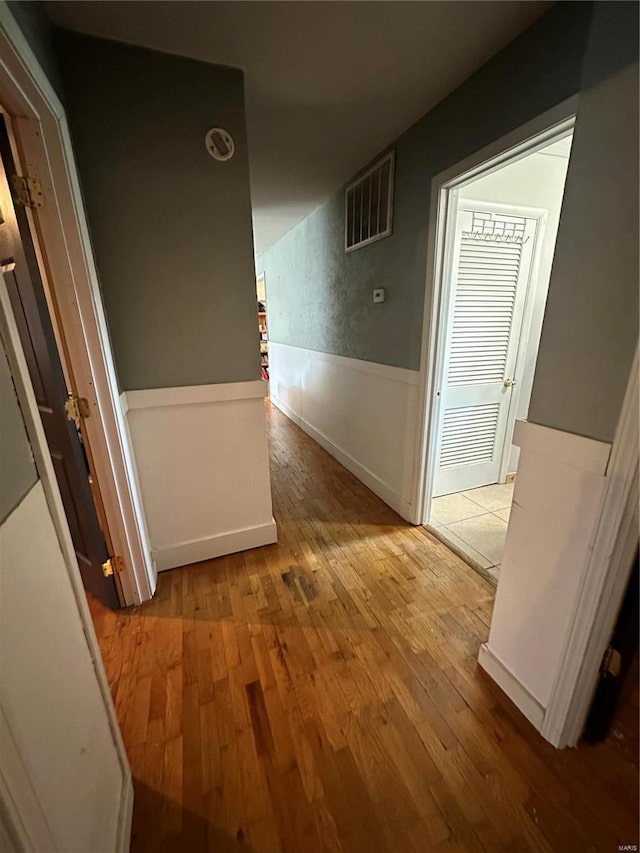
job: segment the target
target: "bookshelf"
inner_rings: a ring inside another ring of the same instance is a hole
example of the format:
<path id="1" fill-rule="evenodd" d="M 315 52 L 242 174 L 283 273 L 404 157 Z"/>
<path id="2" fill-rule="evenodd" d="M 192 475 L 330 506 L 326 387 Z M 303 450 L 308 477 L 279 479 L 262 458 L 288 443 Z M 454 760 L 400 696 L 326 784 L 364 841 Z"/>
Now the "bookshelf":
<path id="1" fill-rule="evenodd" d="M 260 349 L 261 369 L 263 378 L 269 380 L 269 366 L 268 343 L 268 334 L 267 323 L 266 306 L 264 302 L 258 302 L 258 322 L 260 345 Z"/>

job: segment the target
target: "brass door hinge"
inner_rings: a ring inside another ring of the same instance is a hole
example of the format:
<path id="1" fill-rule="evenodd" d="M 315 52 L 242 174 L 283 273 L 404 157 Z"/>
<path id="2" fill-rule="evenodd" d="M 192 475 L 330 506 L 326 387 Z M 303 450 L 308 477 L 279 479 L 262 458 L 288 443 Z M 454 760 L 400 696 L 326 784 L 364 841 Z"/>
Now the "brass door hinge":
<path id="1" fill-rule="evenodd" d="M 601 670 L 616 678 L 620 677 L 622 662 L 622 658 L 620 652 L 611 646 L 606 651 L 603 660 Z"/>
<path id="2" fill-rule="evenodd" d="M 12 193 L 12 197 L 15 204 L 24 207 L 40 208 L 44 206 L 44 197 L 39 179 L 26 176 L 13 175 L 11 179 Z"/>
<path id="3" fill-rule="evenodd" d="M 110 577 L 114 575 L 114 573 L 121 573 L 124 568 L 124 562 L 122 557 L 115 556 L 110 558 L 102 564 L 103 573 L 105 577 Z"/>
<path id="4" fill-rule="evenodd" d="M 86 419 L 90 416 L 91 412 L 89 403 L 87 399 L 83 397 L 78 397 L 74 395 L 70 395 L 65 403 L 65 411 L 68 419 L 78 422 L 82 419 Z"/>

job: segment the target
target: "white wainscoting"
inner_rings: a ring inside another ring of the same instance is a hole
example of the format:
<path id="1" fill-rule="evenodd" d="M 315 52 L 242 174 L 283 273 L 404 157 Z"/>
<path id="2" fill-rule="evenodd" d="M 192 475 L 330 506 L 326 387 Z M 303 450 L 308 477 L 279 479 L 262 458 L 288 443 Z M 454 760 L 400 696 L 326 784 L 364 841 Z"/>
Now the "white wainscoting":
<path id="1" fill-rule="evenodd" d="M 271 401 L 383 500 L 407 520 L 416 522 L 413 501 L 415 474 L 418 392 L 418 372 L 304 349 L 270 341 L 269 348 Z"/>
<path id="2" fill-rule="evenodd" d="M 575 602 L 584 578 L 600 515 L 611 445 L 524 421 L 517 421 L 513 440 L 521 449 L 511 514 L 488 642 L 481 651 L 480 664 L 495 678 L 491 663 L 499 661 L 503 677 L 499 682 L 514 702 L 539 729 L 542 724 L 539 713 L 531 711 L 536 703 L 546 712 L 563 659 L 571 627 Z"/>
<path id="3" fill-rule="evenodd" d="M 278 536 L 272 510 L 264 406 L 265 382 L 259 381 L 131 391 L 122 394 L 121 400 L 127 418 L 154 560 L 159 571 L 275 542 Z"/>
<path id="4" fill-rule="evenodd" d="M 0 650 L 0 757 L 0 802 L 6 820 L 18 837 L 18 849 L 41 851 L 124 851 L 129 849 L 133 788 L 109 692 L 91 622 L 75 559 L 72 566 L 67 558 L 74 554 L 61 541 L 40 479 L 0 526 Z"/>

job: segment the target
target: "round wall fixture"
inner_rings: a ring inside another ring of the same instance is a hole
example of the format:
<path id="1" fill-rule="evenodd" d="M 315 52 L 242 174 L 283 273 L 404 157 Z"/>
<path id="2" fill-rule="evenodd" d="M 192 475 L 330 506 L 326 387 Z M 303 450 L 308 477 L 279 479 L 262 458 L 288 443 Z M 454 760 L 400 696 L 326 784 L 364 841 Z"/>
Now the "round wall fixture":
<path id="1" fill-rule="evenodd" d="M 233 138 L 229 132 L 223 128 L 216 127 L 209 130 L 205 138 L 205 145 L 207 150 L 212 157 L 219 161 L 226 161 L 232 158 L 235 150 L 235 144 Z"/>

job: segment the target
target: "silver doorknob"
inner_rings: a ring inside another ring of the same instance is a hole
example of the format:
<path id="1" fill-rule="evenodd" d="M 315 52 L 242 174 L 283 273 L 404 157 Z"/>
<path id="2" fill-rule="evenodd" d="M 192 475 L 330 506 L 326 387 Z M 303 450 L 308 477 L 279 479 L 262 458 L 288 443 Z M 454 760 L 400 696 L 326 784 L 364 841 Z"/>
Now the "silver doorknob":
<path id="1" fill-rule="evenodd" d="M 506 388 L 512 387 L 516 385 L 517 384 L 517 380 L 509 378 L 506 378 L 503 383 Z"/>

